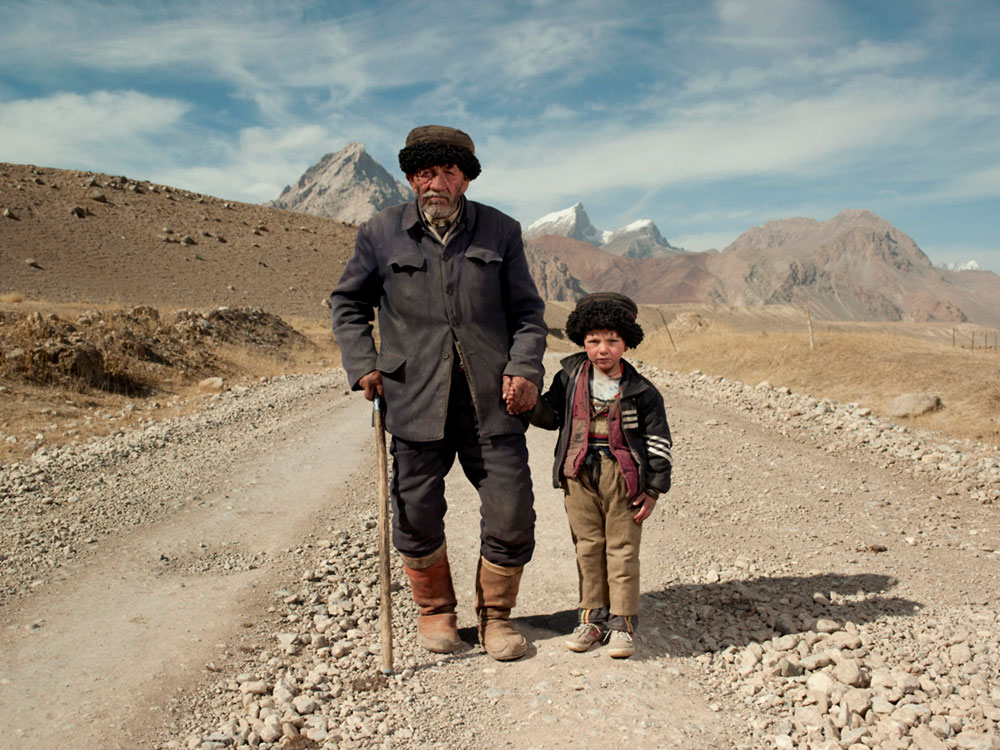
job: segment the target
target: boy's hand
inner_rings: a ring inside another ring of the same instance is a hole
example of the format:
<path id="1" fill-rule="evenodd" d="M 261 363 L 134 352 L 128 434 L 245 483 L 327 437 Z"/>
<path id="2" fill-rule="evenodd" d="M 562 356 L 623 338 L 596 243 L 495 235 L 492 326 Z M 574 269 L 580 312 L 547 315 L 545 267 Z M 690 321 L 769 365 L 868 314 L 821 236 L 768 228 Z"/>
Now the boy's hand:
<path id="1" fill-rule="evenodd" d="M 633 518 L 636 522 L 641 524 L 644 520 L 650 516 L 654 509 L 657 502 L 656 498 L 644 493 L 631 503 L 631 507 L 640 509 Z"/>
<path id="2" fill-rule="evenodd" d="M 508 413 L 515 415 L 531 411 L 536 403 L 538 396 L 538 388 L 534 383 L 520 376 L 508 376 L 504 375 L 502 381 L 502 395 L 505 401 Z"/>

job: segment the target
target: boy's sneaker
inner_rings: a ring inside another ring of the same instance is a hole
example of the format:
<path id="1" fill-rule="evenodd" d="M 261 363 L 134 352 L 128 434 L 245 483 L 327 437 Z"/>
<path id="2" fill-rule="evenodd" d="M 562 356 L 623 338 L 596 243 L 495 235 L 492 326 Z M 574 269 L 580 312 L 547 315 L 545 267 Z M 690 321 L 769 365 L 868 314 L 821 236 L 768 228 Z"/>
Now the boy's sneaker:
<path id="1" fill-rule="evenodd" d="M 563 641 L 568 649 L 575 652 L 586 652 L 593 644 L 602 640 L 604 635 L 600 627 L 593 623 L 582 623 Z"/>
<path id="2" fill-rule="evenodd" d="M 633 636 L 626 631 L 612 630 L 608 633 L 607 640 L 607 654 L 613 658 L 629 658 L 634 652 L 634 643 Z"/>

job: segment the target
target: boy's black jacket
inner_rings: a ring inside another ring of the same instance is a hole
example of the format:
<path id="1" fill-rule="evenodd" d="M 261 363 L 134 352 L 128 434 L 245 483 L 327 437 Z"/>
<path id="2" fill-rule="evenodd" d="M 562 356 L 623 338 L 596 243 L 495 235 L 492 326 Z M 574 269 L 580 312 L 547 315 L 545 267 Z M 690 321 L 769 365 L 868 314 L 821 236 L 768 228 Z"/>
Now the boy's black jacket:
<path id="1" fill-rule="evenodd" d="M 642 376 L 626 360 L 622 359 L 621 393 L 620 404 L 623 415 L 634 409 L 638 416 L 638 428 L 627 428 L 622 420 L 624 438 L 639 467 L 639 495 L 649 489 L 660 494 L 670 489 L 672 461 L 647 449 L 649 437 L 658 438 L 657 443 L 662 446 L 665 438 L 668 448 L 672 443 L 662 396 L 655 386 Z M 568 421 L 572 412 L 572 405 L 579 374 L 587 358 L 586 353 L 579 352 L 561 360 L 562 369 L 556 374 L 548 391 L 540 397 L 530 416 L 531 424 L 545 429 L 560 430 L 555 450 L 553 481 L 555 487 L 562 487 L 562 472 L 570 433 Z"/>

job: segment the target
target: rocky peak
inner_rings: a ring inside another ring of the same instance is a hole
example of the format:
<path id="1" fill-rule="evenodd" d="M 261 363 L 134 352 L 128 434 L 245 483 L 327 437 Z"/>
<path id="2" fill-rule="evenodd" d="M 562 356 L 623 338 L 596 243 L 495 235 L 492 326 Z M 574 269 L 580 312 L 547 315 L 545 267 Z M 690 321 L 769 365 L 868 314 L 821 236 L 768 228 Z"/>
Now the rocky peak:
<path id="1" fill-rule="evenodd" d="M 608 233 L 603 248 L 607 252 L 624 257 L 648 258 L 668 257 L 684 250 L 671 245 L 662 235 L 651 219 L 640 219 L 612 232 Z"/>
<path id="2" fill-rule="evenodd" d="M 530 224 L 523 232 L 525 238 L 533 238 L 545 235 L 559 235 L 586 242 L 596 246 L 602 245 L 604 237 L 591 223 L 582 204 L 578 202 L 569 208 L 551 213 L 545 215 Z"/>
<path id="3" fill-rule="evenodd" d="M 384 208 L 410 200 L 411 194 L 405 185 L 391 176 L 388 171 L 368 154 L 363 144 L 355 142 L 334 153 L 327 153 L 315 164 L 307 169 L 295 184 L 285 188 L 277 200 L 266 205 L 322 216 L 356 224 L 367 220 Z"/>

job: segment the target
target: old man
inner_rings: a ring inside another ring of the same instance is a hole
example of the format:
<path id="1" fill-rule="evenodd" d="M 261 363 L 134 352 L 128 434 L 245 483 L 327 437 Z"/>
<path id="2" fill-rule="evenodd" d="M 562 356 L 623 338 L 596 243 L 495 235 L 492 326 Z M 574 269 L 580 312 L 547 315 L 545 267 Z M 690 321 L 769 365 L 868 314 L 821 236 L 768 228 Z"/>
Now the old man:
<path id="1" fill-rule="evenodd" d="M 445 534 L 445 478 L 456 457 L 480 498 L 481 534 L 475 601 L 480 641 L 489 655 L 498 660 L 517 659 L 526 652 L 526 641 L 510 621 L 524 567 L 533 553 L 535 515 L 525 439 L 526 415 L 534 405 L 544 376 L 541 361 L 545 343 L 544 307 L 528 270 L 518 222 L 496 209 L 467 199 L 464 192 L 482 170 L 471 137 L 452 127 L 428 125 L 410 131 L 398 160 L 417 200 L 386 209 L 359 227 L 355 251 L 331 297 L 334 330 L 351 385 L 370 399 L 384 395 L 392 458 L 393 545 L 400 552 L 418 610 L 417 643 L 435 653 L 449 653 L 459 648 L 455 594 L 448 561 Z M 372 322 L 377 307 L 380 345 L 375 345 Z"/>

